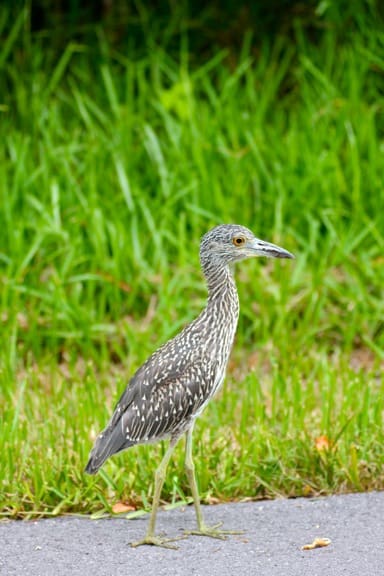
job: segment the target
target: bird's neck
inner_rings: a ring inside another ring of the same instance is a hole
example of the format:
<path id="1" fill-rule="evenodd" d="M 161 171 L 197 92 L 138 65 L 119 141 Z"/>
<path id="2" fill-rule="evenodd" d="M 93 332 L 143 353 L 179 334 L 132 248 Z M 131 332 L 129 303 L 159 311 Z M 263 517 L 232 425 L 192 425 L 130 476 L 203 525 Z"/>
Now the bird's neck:
<path id="1" fill-rule="evenodd" d="M 204 327 L 198 331 L 201 335 L 204 331 L 204 349 L 206 354 L 211 358 L 212 362 L 216 362 L 220 367 L 219 373 L 223 376 L 233 342 L 237 326 L 239 314 L 239 301 L 235 281 L 229 266 L 206 270 L 204 266 L 203 268 L 208 287 L 208 298 L 207 305 L 197 320 L 197 325 Z"/>
<path id="2" fill-rule="evenodd" d="M 239 309 L 239 303 L 236 285 L 231 269 L 227 266 L 222 266 L 215 269 L 204 270 L 205 275 L 208 287 L 208 307 L 215 307 L 217 311 L 225 314 L 229 314 L 230 318 L 227 320 L 231 320 L 237 324 Z"/>

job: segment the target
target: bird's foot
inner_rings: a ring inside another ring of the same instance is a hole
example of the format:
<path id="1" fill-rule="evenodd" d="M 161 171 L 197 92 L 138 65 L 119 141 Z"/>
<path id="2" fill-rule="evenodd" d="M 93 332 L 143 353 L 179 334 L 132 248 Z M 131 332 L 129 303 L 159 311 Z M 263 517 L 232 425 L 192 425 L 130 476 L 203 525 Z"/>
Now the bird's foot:
<path id="1" fill-rule="evenodd" d="M 213 538 L 225 540 L 228 535 L 239 535 L 244 533 L 244 531 L 220 530 L 219 527 L 223 525 L 221 522 L 213 526 L 207 526 L 203 523 L 198 529 L 194 530 L 185 531 L 184 533 L 187 535 L 195 535 L 212 537 Z"/>
<path id="2" fill-rule="evenodd" d="M 173 542 L 186 538 L 186 536 L 181 536 L 173 538 L 168 538 L 158 535 L 146 535 L 143 539 L 135 542 L 130 543 L 131 547 L 135 548 L 142 545 L 150 545 L 157 546 L 170 549 L 178 549 L 178 546 L 174 545 Z"/>

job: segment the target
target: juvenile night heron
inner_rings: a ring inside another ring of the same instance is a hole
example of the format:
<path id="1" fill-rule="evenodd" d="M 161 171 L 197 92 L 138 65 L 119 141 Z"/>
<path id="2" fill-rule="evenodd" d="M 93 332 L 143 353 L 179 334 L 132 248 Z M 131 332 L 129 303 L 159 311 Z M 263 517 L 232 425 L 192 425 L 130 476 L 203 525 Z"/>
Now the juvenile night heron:
<path id="1" fill-rule="evenodd" d="M 170 438 L 170 444 L 156 472 L 152 510 L 146 535 L 144 539 L 131 545 L 149 544 L 172 547 L 171 540 L 155 534 L 156 517 L 167 466 L 175 446 L 182 435 L 186 434 L 185 470 L 193 498 L 197 520 L 197 530 L 189 533 L 225 538 L 226 532 L 216 526 L 210 527 L 205 524 L 202 514 L 192 458 L 192 432 L 195 421 L 222 384 L 238 321 L 239 303 L 237 291 L 231 268 L 233 263 L 250 257 L 263 256 L 278 258 L 294 258 L 289 252 L 275 245 L 256 238 L 250 230 L 240 225 L 220 225 L 212 229 L 202 238 L 200 248 L 200 260 L 209 291 L 207 305 L 197 318 L 150 356 L 134 375 L 122 395 L 107 426 L 99 435 L 91 452 L 85 471 L 94 475 L 109 457 L 132 446 Z"/>

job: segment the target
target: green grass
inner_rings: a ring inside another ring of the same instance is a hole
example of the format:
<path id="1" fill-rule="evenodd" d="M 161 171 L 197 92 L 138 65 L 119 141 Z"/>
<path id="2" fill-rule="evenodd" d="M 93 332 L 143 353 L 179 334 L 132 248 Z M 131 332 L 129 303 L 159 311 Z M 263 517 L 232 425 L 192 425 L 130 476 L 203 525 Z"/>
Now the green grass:
<path id="1" fill-rule="evenodd" d="M 239 222 L 252 228 L 258 236 L 279 243 L 297 255 L 295 262 L 246 262 L 236 268 L 242 312 L 226 385 L 200 418 L 195 433 L 195 454 L 201 492 L 205 500 L 320 494 L 347 490 L 384 489 L 383 282 L 384 215 L 383 206 L 384 125 L 383 72 L 384 31 L 377 29 L 361 30 L 341 44 L 332 29 L 325 31 L 316 47 L 297 26 L 295 43 L 279 37 L 255 50 L 252 37 L 245 35 L 243 50 L 234 66 L 230 53 L 221 51 L 205 63 L 191 67 L 186 38 L 182 38 L 178 57 L 149 39 L 145 55 L 114 51 L 98 29 L 93 46 L 70 43 L 59 56 L 47 49 L 42 36 L 30 37 L 23 12 L 0 48 L 1 139 L 0 160 L 1 371 L 0 376 L 0 494 L 2 515 L 19 516 L 107 510 L 120 499 L 144 507 L 150 502 L 154 469 L 163 451 L 162 445 L 139 447 L 109 461 L 97 478 L 86 477 L 82 471 L 96 433 L 104 426 L 114 404 L 133 371 L 157 347 L 197 314 L 207 297 L 197 261 L 199 238 L 210 226 L 223 222 Z M 175 503 L 189 495 L 182 469 L 182 448 L 176 452 L 163 492 L 164 499 Z M 330 448 L 318 450 L 316 440 L 325 435 Z"/>

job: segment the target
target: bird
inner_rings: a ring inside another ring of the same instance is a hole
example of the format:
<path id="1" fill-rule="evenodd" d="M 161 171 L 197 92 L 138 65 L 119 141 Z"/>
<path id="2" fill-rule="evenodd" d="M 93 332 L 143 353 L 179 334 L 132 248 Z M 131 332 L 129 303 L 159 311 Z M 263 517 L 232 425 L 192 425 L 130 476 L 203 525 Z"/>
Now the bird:
<path id="1" fill-rule="evenodd" d="M 161 492 L 166 475 L 167 466 L 176 445 L 185 433 L 185 472 L 191 491 L 196 515 L 197 529 L 187 533 L 226 539 L 227 535 L 238 532 L 219 530 L 221 525 L 209 526 L 205 523 L 201 508 L 192 454 L 192 435 L 195 421 L 222 385 L 239 318 L 239 300 L 233 270 L 235 262 L 258 256 L 290 259 L 295 257 L 290 252 L 272 243 L 259 239 L 246 227 L 236 224 L 221 224 L 210 229 L 200 240 L 200 263 L 208 290 L 208 297 L 206 306 L 197 317 L 151 355 L 132 377 L 120 398 L 106 427 L 98 436 L 91 451 L 85 470 L 88 474 L 95 474 L 109 457 L 133 446 L 169 439 L 169 445 L 155 473 L 154 492 L 151 513 L 145 538 L 130 544 L 134 547 L 144 544 L 175 548 L 173 541 L 178 539 L 156 534 L 155 527 Z"/>

